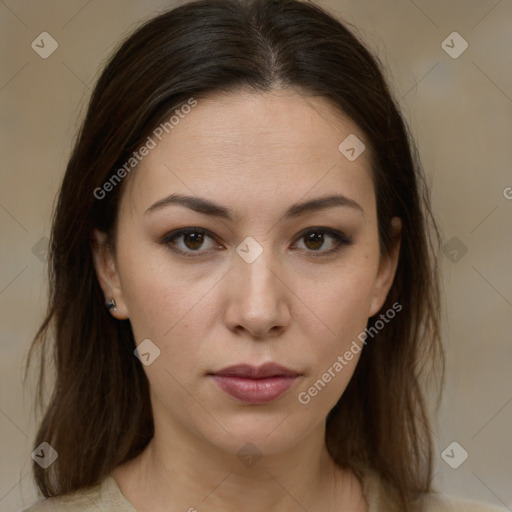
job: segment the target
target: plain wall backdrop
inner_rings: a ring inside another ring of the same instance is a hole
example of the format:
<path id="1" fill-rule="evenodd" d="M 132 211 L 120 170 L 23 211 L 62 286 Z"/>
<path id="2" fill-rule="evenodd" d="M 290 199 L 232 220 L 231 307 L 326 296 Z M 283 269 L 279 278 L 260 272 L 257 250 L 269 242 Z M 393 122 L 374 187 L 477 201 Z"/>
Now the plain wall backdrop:
<path id="1" fill-rule="evenodd" d="M 447 354 L 447 381 L 436 429 L 436 486 L 443 492 L 489 502 L 512 511 L 512 446 L 510 439 L 512 420 L 512 271 L 512 51 L 512 2 L 508 0 L 323 0 L 318 3 L 357 27 L 359 35 L 384 63 L 388 77 L 415 138 L 432 191 L 433 208 L 443 233 L 443 337 Z M 37 499 L 31 473 L 32 444 L 38 419 L 32 411 L 34 396 L 33 377 L 24 387 L 22 377 L 28 348 L 45 312 L 46 286 L 45 251 L 54 199 L 89 96 L 100 69 L 117 44 L 142 21 L 175 4 L 165 0 L 0 0 L 1 54 L 0 91 L 0 239 L 0 511 L 14 512 Z M 59 47 L 44 60 L 39 54 L 51 50 L 50 39 L 43 32 L 49 33 Z M 45 49 L 30 46 L 45 37 Z"/>

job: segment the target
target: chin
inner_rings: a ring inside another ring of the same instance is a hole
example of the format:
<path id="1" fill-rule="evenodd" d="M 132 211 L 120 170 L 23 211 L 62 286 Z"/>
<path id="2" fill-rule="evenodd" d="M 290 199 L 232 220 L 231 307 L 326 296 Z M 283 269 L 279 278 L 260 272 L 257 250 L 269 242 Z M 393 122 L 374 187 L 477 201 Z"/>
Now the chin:
<path id="1" fill-rule="evenodd" d="M 310 420 L 303 417 L 299 419 L 297 412 L 283 410 L 275 413 L 262 412 L 260 417 L 253 413 L 249 415 L 240 415 L 236 418 L 225 418 L 219 417 L 215 428 L 206 432 L 203 423 L 200 435 L 210 444 L 227 453 L 241 457 L 252 454 L 256 457 L 267 455 L 276 455 L 293 448 L 315 429 L 319 427 L 319 422 Z"/>

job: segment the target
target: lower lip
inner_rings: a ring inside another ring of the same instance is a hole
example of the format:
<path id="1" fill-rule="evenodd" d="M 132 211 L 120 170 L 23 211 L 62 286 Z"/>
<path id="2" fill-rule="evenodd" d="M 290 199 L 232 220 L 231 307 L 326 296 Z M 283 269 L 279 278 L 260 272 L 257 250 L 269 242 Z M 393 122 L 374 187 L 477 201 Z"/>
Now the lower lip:
<path id="1" fill-rule="evenodd" d="M 213 378 L 222 390 L 233 397 L 243 402 L 251 404 L 262 404 L 272 402 L 287 392 L 297 379 L 297 377 L 280 376 L 258 379 L 245 378 L 217 375 L 213 375 Z"/>

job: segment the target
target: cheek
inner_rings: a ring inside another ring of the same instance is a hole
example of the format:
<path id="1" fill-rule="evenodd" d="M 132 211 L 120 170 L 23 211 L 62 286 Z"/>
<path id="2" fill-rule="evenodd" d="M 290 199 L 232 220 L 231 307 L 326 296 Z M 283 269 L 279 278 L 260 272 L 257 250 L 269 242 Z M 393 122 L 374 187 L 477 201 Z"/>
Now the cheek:
<path id="1" fill-rule="evenodd" d="M 363 253 L 361 257 L 355 258 L 348 264 L 332 274 L 330 280 L 316 286 L 314 294 L 309 294 L 308 301 L 315 316 L 322 321 L 316 323 L 324 334 L 308 332 L 308 348 L 314 359 L 313 363 L 314 371 L 301 390 L 307 393 L 306 399 L 318 396 L 318 402 L 329 408 L 335 404 L 345 389 L 354 371 L 364 346 L 364 334 L 369 315 L 376 268 L 376 259 Z"/>
<path id="2" fill-rule="evenodd" d="M 204 339 L 211 324 L 211 318 L 218 318 L 218 305 L 215 301 L 215 285 L 223 273 L 215 273 L 205 267 L 173 264 L 170 256 L 165 248 L 147 244 L 131 244 L 127 243 L 119 245 L 119 254 L 125 255 L 118 264 L 124 299 L 128 308 L 130 321 L 136 344 L 149 337 L 164 353 L 170 352 L 181 361 L 198 354 L 199 342 Z"/>
<path id="3" fill-rule="evenodd" d="M 123 298 L 127 306 L 130 320 L 136 342 L 146 338 L 154 340 L 161 339 L 165 333 L 171 330 L 177 319 L 184 315 L 187 305 L 187 292 L 170 268 L 163 266 L 160 254 L 160 249 L 132 240 L 127 239 L 118 243 L 118 252 L 119 256 L 118 269 L 122 288 Z"/>
<path id="4" fill-rule="evenodd" d="M 369 315 L 376 271 L 376 259 L 362 253 L 362 256 L 353 258 L 329 274 L 323 282 L 317 282 L 302 290 L 302 296 L 306 297 L 311 309 L 323 322 L 328 332 L 330 331 L 338 341 L 357 334 L 359 330 L 364 329 Z"/>

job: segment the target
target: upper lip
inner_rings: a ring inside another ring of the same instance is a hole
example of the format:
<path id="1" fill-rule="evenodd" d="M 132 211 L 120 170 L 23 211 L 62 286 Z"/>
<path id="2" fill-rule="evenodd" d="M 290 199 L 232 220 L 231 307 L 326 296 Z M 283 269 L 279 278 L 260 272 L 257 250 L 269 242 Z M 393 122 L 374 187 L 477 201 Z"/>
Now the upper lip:
<path id="1" fill-rule="evenodd" d="M 273 377 L 295 377 L 300 375 L 300 373 L 294 370 L 287 368 L 276 363 L 267 363 L 260 366 L 255 366 L 247 364 L 233 365 L 211 373 L 213 375 L 257 379 Z"/>

